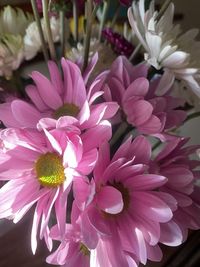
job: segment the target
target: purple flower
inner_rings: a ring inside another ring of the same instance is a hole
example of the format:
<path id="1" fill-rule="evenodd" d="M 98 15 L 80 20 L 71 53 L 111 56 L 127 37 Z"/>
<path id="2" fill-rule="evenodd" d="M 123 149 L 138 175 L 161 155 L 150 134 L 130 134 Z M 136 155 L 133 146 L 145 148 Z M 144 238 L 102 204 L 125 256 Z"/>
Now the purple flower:
<path id="1" fill-rule="evenodd" d="M 125 6 L 130 6 L 132 4 L 132 0 L 121 0 L 119 1 L 120 3 L 121 4 Z"/>
<path id="2" fill-rule="evenodd" d="M 170 195 L 176 200 L 170 203 L 177 203 L 174 207 L 171 206 L 172 210 L 175 210 L 174 215 L 172 220 L 161 227 L 161 235 L 160 242 L 170 246 L 177 246 L 187 239 L 188 229 L 192 229 L 194 230 L 199 229 L 200 225 L 200 215 L 198 202 L 200 197 L 196 198 L 196 188 L 194 184 L 194 179 L 199 177 L 199 173 L 196 169 L 199 165 L 199 161 L 194 160 L 190 159 L 191 155 L 196 152 L 196 149 L 200 146 L 185 146 L 188 140 L 187 138 L 178 138 L 173 140 L 166 145 L 155 158 L 152 162 L 151 165 L 150 171 L 163 176 L 167 177 L 167 183 L 160 188 L 160 193 L 163 192 L 164 198 L 166 193 Z"/>
<path id="3" fill-rule="evenodd" d="M 120 55 L 124 55 L 127 57 L 129 57 L 132 53 L 134 49 L 134 46 L 129 42 L 121 35 L 119 33 L 113 32 L 114 31 L 110 28 L 107 28 L 103 30 L 103 35 L 106 40 L 112 45 L 113 49 L 116 53 Z"/>

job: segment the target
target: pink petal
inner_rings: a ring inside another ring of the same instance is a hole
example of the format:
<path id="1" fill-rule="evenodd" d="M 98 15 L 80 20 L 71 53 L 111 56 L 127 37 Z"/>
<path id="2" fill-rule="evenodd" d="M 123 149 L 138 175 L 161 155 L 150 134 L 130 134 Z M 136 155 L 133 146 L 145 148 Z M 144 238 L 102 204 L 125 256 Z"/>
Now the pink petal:
<path id="1" fill-rule="evenodd" d="M 33 254 L 35 254 L 37 247 L 37 232 L 39 224 L 43 209 L 44 201 L 45 199 L 44 198 L 40 200 L 37 204 L 34 214 L 32 227 L 31 234 L 31 246 Z"/>
<path id="2" fill-rule="evenodd" d="M 42 116 L 41 115 L 32 105 L 27 103 L 27 102 L 20 100 L 14 100 L 11 104 L 11 108 L 15 118 L 16 118 L 16 120 L 26 127 L 35 128 Z"/>
<path id="3" fill-rule="evenodd" d="M 54 88 L 50 81 L 44 76 L 38 72 L 34 71 L 32 74 L 32 77 L 37 86 L 37 88 L 42 99 L 46 105 L 55 110 L 61 106 L 62 106 L 63 102 L 62 102 L 61 98 L 58 93 Z"/>
<path id="4" fill-rule="evenodd" d="M 76 140 L 68 140 L 67 145 L 64 151 L 63 158 L 63 162 L 64 166 L 68 166 L 72 168 L 76 168 L 82 157 L 83 153 L 82 142 L 80 137 L 78 136 L 76 136 Z"/>
<path id="5" fill-rule="evenodd" d="M 22 124 L 16 120 L 13 113 L 12 112 L 11 107 L 11 103 L 2 103 L 4 104 L 0 104 L 0 119 L 6 127 L 12 127 L 17 128 L 22 126 Z"/>
<path id="6" fill-rule="evenodd" d="M 64 102 L 67 103 L 73 103 L 78 106 L 81 107 L 86 100 L 86 91 L 85 86 L 80 70 L 77 65 L 69 61 L 62 58 L 61 62 L 64 75 L 64 88 L 65 92 L 64 97 Z"/>
<path id="7" fill-rule="evenodd" d="M 88 150 L 99 147 L 100 145 L 106 141 L 110 140 L 110 139 L 112 135 L 111 124 L 107 121 L 101 121 L 98 125 L 88 130 L 84 133 L 82 135 L 82 140 L 84 148 L 84 151 L 88 151 Z"/>
<path id="8" fill-rule="evenodd" d="M 98 157 L 98 153 L 97 149 L 93 149 L 89 151 L 85 153 L 84 153 L 80 163 L 79 164 L 77 170 L 78 171 L 82 174 L 86 175 L 90 174 L 92 170 L 93 170 L 96 163 Z"/>
<path id="9" fill-rule="evenodd" d="M 162 128 L 162 124 L 160 120 L 160 119 L 153 115 L 152 115 L 149 120 L 144 123 L 143 125 L 139 125 L 138 128 L 139 131 L 145 134 L 151 134 L 158 133 L 160 132 Z"/>
<path id="10" fill-rule="evenodd" d="M 134 103 L 132 106 L 132 108 L 127 110 L 126 107 L 126 103 L 123 103 L 124 110 L 128 117 L 127 120 L 130 123 L 134 125 L 139 126 L 147 122 L 148 121 L 152 114 L 153 110 L 153 108 L 151 104 L 147 101 L 143 100 L 138 100 L 140 101 L 134 101 Z"/>
<path id="11" fill-rule="evenodd" d="M 110 162 L 110 147 L 108 143 L 106 141 L 104 144 L 103 142 L 99 149 L 99 150 L 98 160 L 95 166 L 94 173 L 95 181 L 99 180 L 101 182 L 102 175 L 109 164 Z"/>
<path id="12" fill-rule="evenodd" d="M 162 172 L 164 176 L 166 176 L 168 179 L 168 185 L 172 188 L 177 188 L 177 192 L 179 187 L 183 187 L 191 183 L 193 180 L 194 179 L 193 176 L 192 172 L 185 168 L 181 167 L 170 167 L 172 168 L 167 168 Z"/>
<path id="13" fill-rule="evenodd" d="M 152 190 L 157 188 L 163 185 L 167 182 L 167 178 L 163 176 L 159 175 L 151 174 L 143 174 L 141 175 L 135 176 L 126 180 L 126 185 L 129 187 L 133 188 L 134 191 L 148 190 Z"/>
<path id="14" fill-rule="evenodd" d="M 88 212 L 87 211 L 89 221 L 94 228 L 101 234 L 108 236 L 112 235 L 111 234 L 111 232 L 109 224 L 105 222 L 104 218 L 102 216 L 97 209 L 92 207 L 92 208 L 89 209 Z"/>
<path id="15" fill-rule="evenodd" d="M 162 200 L 155 196 L 150 193 L 146 192 L 135 191 L 133 195 L 132 196 L 132 200 L 134 204 L 136 211 L 134 211 L 138 213 L 143 217 L 145 217 L 154 221 L 161 222 L 167 222 L 171 219 L 173 214 L 171 210 Z"/>
<path id="16" fill-rule="evenodd" d="M 34 104 L 37 108 L 39 111 L 43 112 L 49 109 L 47 105 L 45 104 L 40 95 L 38 91 L 36 86 L 32 85 L 28 85 L 25 90 L 26 90 L 26 92 L 29 97 Z"/>
<path id="17" fill-rule="evenodd" d="M 139 78 L 133 81 L 126 90 L 123 96 L 123 100 L 124 102 L 129 99 L 133 96 L 141 96 L 142 98 L 147 94 L 149 87 L 149 83 L 147 79 L 142 77 L 143 78 Z"/>
<path id="18" fill-rule="evenodd" d="M 133 141 L 129 149 L 129 154 L 133 154 L 135 157 L 134 164 L 148 164 L 150 160 L 151 156 L 151 145 L 147 138 L 146 138 L 143 136 L 137 136 Z"/>
<path id="19" fill-rule="evenodd" d="M 107 213 L 114 214 L 120 213 L 123 210 L 124 204 L 121 192 L 111 186 L 104 186 L 97 194 L 97 201 L 99 208 Z"/>
<path id="20" fill-rule="evenodd" d="M 161 229 L 160 242 L 168 246 L 173 246 L 171 247 L 178 246 L 183 242 L 182 230 L 181 232 L 181 230 L 177 224 L 176 224 L 173 220 L 169 222 L 164 224 L 161 224 Z"/>
<path id="21" fill-rule="evenodd" d="M 44 132 L 49 142 L 49 145 L 57 152 L 61 155 L 62 153 L 62 149 L 59 143 L 50 132 L 49 132 L 45 129 L 44 128 Z"/>
<path id="22" fill-rule="evenodd" d="M 50 191 L 48 195 L 47 194 L 48 200 L 47 206 L 43 207 L 43 216 L 41 224 L 40 234 L 40 238 L 43 238 L 44 235 L 49 222 L 50 214 L 51 216 L 52 209 L 59 194 L 59 189 L 61 188 L 56 188 L 54 191 L 53 189 L 51 193 Z"/>
<path id="23" fill-rule="evenodd" d="M 60 72 L 57 65 L 54 61 L 48 61 L 48 66 L 50 74 L 52 84 L 54 88 L 55 88 L 59 95 L 63 94 L 64 89 L 63 88 L 63 83 L 61 77 Z"/>
<path id="24" fill-rule="evenodd" d="M 81 217 L 81 230 L 83 237 L 83 241 L 86 246 L 91 249 L 95 249 L 97 245 L 99 239 L 98 234 L 96 230 L 91 223 L 87 215 L 87 214 L 82 213 L 84 214 Z"/>
<path id="25" fill-rule="evenodd" d="M 127 155 L 129 151 L 132 141 L 132 137 L 129 137 L 118 149 L 114 155 L 112 159 L 112 162 L 116 161 L 118 159 L 123 157 L 127 157 Z"/>
<path id="26" fill-rule="evenodd" d="M 149 260 L 157 262 L 161 262 L 163 256 L 162 251 L 159 246 L 159 245 L 152 246 L 147 244 L 146 243 L 147 252 L 147 256 Z"/>

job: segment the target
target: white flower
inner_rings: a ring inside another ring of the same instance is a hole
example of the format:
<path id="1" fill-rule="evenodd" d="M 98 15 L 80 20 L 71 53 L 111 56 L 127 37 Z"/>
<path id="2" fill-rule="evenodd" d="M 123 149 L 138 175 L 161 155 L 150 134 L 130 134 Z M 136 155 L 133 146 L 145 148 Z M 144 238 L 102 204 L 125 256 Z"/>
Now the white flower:
<path id="1" fill-rule="evenodd" d="M 3 35 L 0 39 L 0 76 L 5 76 L 3 77 L 10 78 L 12 75 L 12 71 L 18 69 L 18 68 L 21 63 L 23 59 L 23 41 L 20 35 L 14 36 L 16 35 L 7 34 L 9 35 Z"/>
<path id="2" fill-rule="evenodd" d="M 32 22 L 26 30 L 26 33 L 24 37 L 24 51 L 26 60 L 29 60 L 36 56 L 37 53 L 41 50 L 42 46 L 40 39 L 40 37 L 36 22 L 34 22 L 36 21 Z M 52 33 L 52 37 L 54 42 L 58 42 L 60 39 L 60 24 L 59 19 L 56 19 L 53 15 L 50 19 L 50 25 Z M 45 30 L 45 28 L 44 19 L 41 19 L 41 23 L 44 34 L 45 41 L 47 42 L 47 34 Z"/>
<path id="3" fill-rule="evenodd" d="M 23 47 L 24 49 L 23 40 L 23 35 L 25 34 L 25 30 L 29 23 L 33 20 L 32 16 L 28 13 L 24 13 L 21 9 L 14 9 L 7 5 L 0 13 L 0 76 L 5 76 L 3 77 L 9 78 L 12 76 L 12 72 L 18 68 L 23 60 L 24 56 L 23 55 Z"/>
<path id="4" fill-rule="evenodd" d="M 154 1 L 151 2 L 149 9 L 145 12 L 145 0 L 139 0 L 138 4 L 134 2 L 132 8 L 129 8 L 128 15 L 131 26 L 146 51 L 144 57 L 149 63 L 157 69 L 163 68 L 168 71 L 167 74 L 168 78 L 172 82 L 175 77 L 184 82 L 186 86 L 188 86 L 200 97 L 200 87 L 198 81 L 200 75 L 199 70 L 200 64 L 196 61 L 200 56 L 200 42 L 195 41 L 195 39 L 198 34 L 198 30 L 194 29 L 182 34 L 181 30 L 179 25 L 173 25 L 174 9 L 174 5 L 171 3 L 160 19 L 157 19 L 158 12 L 154 10 Z"/>
<path id="5" fill-rule="evenodd" d="M 112 50 L 108 45 L 101 43 L 95 38 L 91 38 L 90 47 L 89 60 L 89 62 L 97 51 L 98 53 L 98 58 L 99 58 L 94 70 L 93 75 L 95 76 L 102 72 L 103 71 L 109 69 L 116 57 L 116 56 Z M 81 65 L 83 61 L 84 51 L 84 47 L 81 43 L 77 43 L 77 48 L 72 48 L 68 51 L 67 52 L 66 56 L 72 61 L 78 64 L 79 65 Z"/>
<path id="6" fill-rule="evenodd" d="M 24 13 L 23 10 L 22 10 L 18 8 L 15 9 L 9 6 L 6 6 L 0 13 L 0 33 L 3 34 L 10 34 L 19 35 L 23 36 L 25 34 L 25 30 L 27 27 L 29 23 L 33 21 L 33 16 L 29 13 L 28 12 Z"/>

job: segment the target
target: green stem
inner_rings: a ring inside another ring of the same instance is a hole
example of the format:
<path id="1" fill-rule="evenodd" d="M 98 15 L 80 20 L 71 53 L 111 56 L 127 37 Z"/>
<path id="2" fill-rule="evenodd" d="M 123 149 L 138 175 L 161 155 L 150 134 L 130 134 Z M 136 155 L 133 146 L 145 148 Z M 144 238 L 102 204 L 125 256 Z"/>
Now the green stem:
<path id="1" fill-rule="evenodd" d="M 43 54 L 46 62 L 48 61 L 49 57 L 48 52 L 46 46 L 46 44 L 42 28 L 41 23 L 40 17 L 38 12 L 36 2 L 35 0 L 31 0 L 31 3 L 34 15 L 38 30 L 39 34 L 42 47 Z"/>
<path id="2" fill-rule="evenodd" d="M 73 11 L 74 27 L 74 34 L 75 40 L 77 43 L 79 38 L 78 33 L 78 27 L 79 23 L 78 18 L 78 13 L 77 0 L 73 0 Z"/>
<path id="3" fill-rule="evenodd" d="M 87 0 L 87 4 L 86 8 L 87 12 L 87 18 L 86 33 L 84 43 L 84 59 L 83 63 L 82 70 L 83 71 L 87 68 L 89 56 L 90 47 L 90 43 L 92 30 L 92 23 L 93 19 L 92 14 L 93 14 L 92 10 L 93 6 L 93 0 Z"/>
<path id="4" fill-rule="evenodd" d="M 184 123 L 192 119 L 194 119 L 198 117 L 200 117 L 200 112 L 195 112 L 193 113 L 188 115 L 185 121 L 184 122 Z"/>
<path id="5" fill-rule="evenodd" d="M 110 0 L 106 0 L 108 1 L 104 1 L 102 16 L 102 18 L 100 22 L 99 34 L 98 39 L 100 42 L 101 40 L 102 32 L 105 25 L 105 24 L 107 17 L 108 12 L 110 4 Z"/>
<path id="6" fill-rule="evenodd" d="M 44 0 L 42 1 L 43 7 L 43 12 L 45 27 L 47 34 L 47 38 L 50 52 L 51 58 L 52 60 L 56 61 L 56 53 L 51 31 L 50 22 L 48 12 L 48 0 Z"/>
<path id="7" fill-rule="evenodd" d="M 61 56 L 65 56 L 65 29 L 66 31 L 65 26 L 65 12 L 62 10 L 61 9 L 59 16 L 60 14 L 60 18 L 61 32 Z"/>
<path id="8" fill-rule="evenodd" d="M 133 51 L 130 57 L 129 56 L 129 61 L 132 61 L 136 56 L 140 50 L 142 45 L 141 44 L 140 42 L 135 49 Z"/>
<path id="9" fill-rule="evenodd" d="M 127 122 L 123 121 L 125 122 L 122 122 L 113 136 L 110 142 L 110 145 L 113 146 L 122 136 L 125 132 L 127 130 L 128 126 Z"/>

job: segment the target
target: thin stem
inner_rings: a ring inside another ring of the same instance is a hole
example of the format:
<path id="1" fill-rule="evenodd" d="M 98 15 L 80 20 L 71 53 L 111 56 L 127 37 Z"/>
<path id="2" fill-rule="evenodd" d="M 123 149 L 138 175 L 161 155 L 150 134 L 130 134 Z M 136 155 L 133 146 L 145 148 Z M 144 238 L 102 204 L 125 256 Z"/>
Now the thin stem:
<path id="1" fill-rule="evenodd" d="M 156 20 L 159 20 L 162 16 L 172 1 L 173 0 L 166 0 L 162 6 L 156 18 Z"/>
<path id="2" fill-rule="evenodd" d="M 129 56 L 129 61 L 132 61 L 136 56 L 141 48 L 141 47 L 142 46 L 140 42 L 135 49 L 133 51 L 130 57 Z"/>
<path id="3" fill-rule="evenodd" d="M 186 121 L 185 119 L 184 123 L 192 119 L 194 119 L 198 117 L 200 117 L 200 112 L 195 112 L 187 116 Z"/>
<path id="4" fill-rule="evenodd" d="M 73 0 L 73 11 L 74 27 L 74 34 L 75 40 L 77 43 L 79 38 L 78 33 L 78 28 L 79 24 L 78 17 L 78 11 L 77 0 Z"/>
<path id="5" fill-rule="evenodd" d="M 93 0 L 87 0 L 87 4 L 86 8 L 87 12 L 87 18 L 86 33 L 84 43 L 84 59 L 82 69 L 83 72 L 85 70 L 88 64 L 89 54 L 90 48 L 90 44 L 92 28 L 92 23 L 93 19 L 92 12 L 93 4 Z"/>
<path id="6" fill-rule="evenodd" d="M 48 0 L 44 0 L 42 1 L 43 7 L 43 12 L 45 27 L 47 34 L 47 38 L 50 52 L 51 58 L 52 59 L 56 61 L 56 53 L 51 31 L 50 22 L 48 14 Z"/>
<path id="7" fill-rule="evenodd" d="M 127 122 L 123 121 L 125 122 L 122 122 L 113 136 L 110 142 L 110 145 L 113 146 L 122 136 L 125 132 L 127 130 L 128 126 Z"/>
<path id="8" fill-rule="evenodd" d="M 64 10 L 61 10 L 59 14 L 60 16 L 61 33 L 61 56 L 65 56 L 65 29 L 66 31 L 65 26 L 65 14 Z"/>
<path id="9" fill-rule="evenodd" d="M 43 54 L 46 62 L 47 62 L 49 58 L 48 51 L 47 52 L 46 44 L 42 28 L 41 23 L 40 17 L 38 11 L 37 7 L 36 2 L 35 0 L 31 0 L 31 3 L 34 15 L 38 30 L 39 34 L 42 47 Z"/>
<path id="10" fill-rule="evenodd" d="M 110 0 L 106 0 L 108 1 L 104 1 L 102 16 L 102 18 L 100 22 L 99 34 L 98 39 L 100 42 L 101 40 L 102 32 L 105 25 L 105 24 L 107 17 L 108 12 L 110 4 Z"/>

